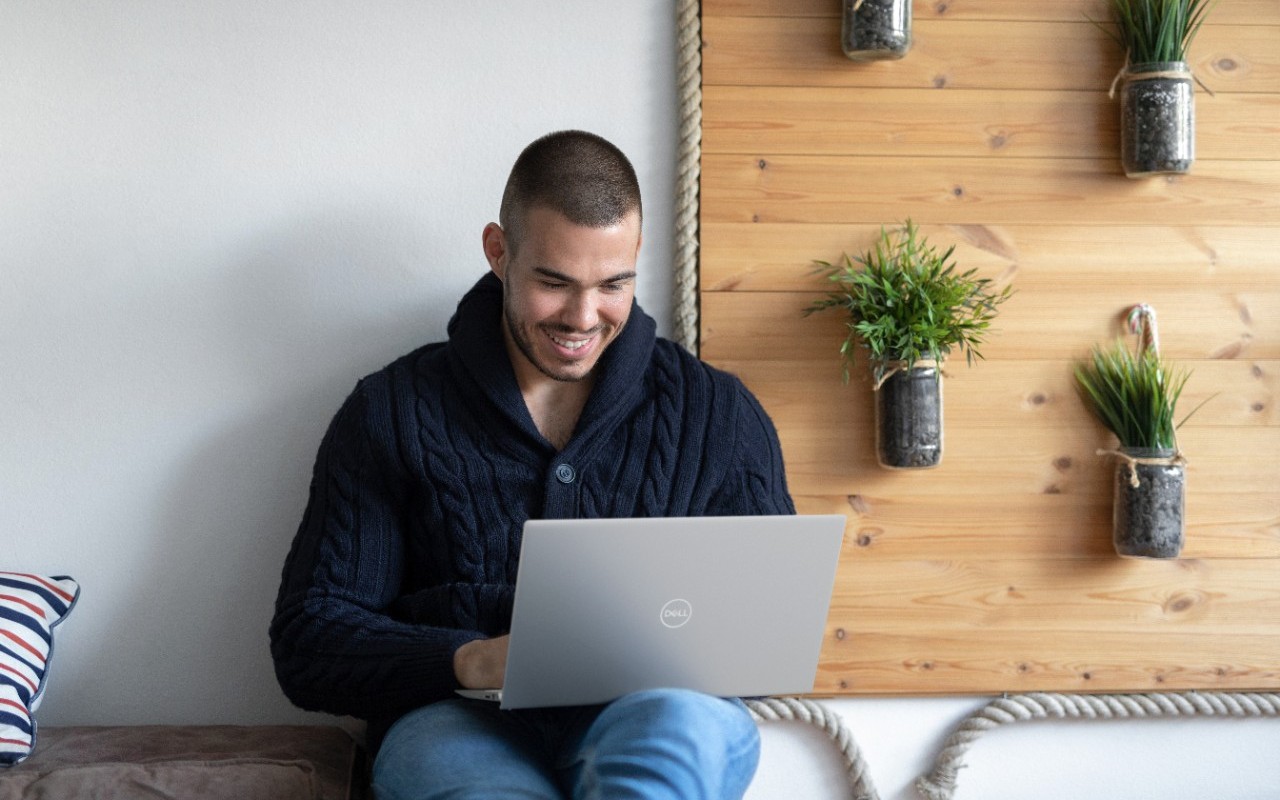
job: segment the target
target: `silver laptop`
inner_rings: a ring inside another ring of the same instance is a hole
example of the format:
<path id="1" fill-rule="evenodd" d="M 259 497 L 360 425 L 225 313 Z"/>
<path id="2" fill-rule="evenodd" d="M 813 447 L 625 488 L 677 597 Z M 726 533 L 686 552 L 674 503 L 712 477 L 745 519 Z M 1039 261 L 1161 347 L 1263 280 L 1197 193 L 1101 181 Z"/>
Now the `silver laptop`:
<path id="1" fill-rule="evenodd" d="M 846 520 L 842 515 L 563 520 L 531 520 L 524 526 L 504 686 L 501 690 L 464 690 L 463 695 L 500 701 L 503 709 L 604 703 L 628 693 L 649 688 L 688 688 L 719 696 L 759 696 L 812 692 Z"/>

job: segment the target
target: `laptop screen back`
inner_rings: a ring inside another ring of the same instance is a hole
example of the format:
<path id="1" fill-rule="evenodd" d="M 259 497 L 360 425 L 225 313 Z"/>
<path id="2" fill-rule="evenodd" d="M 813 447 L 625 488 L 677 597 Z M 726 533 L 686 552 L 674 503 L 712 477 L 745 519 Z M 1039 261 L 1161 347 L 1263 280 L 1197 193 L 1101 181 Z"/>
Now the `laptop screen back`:
<path id="1" fill-rule="evenodd" d="M 755 696 L 811 692 L 846 521 L 842 515 L 577 520 L 530 520 L 524 529 L 502 706 L 512 708 L 603 703 L 635 690 L 664 687 L 687 688 L 722 696 Z"/>

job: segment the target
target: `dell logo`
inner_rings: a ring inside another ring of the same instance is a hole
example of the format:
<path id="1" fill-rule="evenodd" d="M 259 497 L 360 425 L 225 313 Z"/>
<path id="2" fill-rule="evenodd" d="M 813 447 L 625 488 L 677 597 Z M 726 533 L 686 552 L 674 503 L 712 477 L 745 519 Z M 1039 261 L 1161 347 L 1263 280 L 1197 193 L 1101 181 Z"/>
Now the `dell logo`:
<path id="1" fill-rule="evenodd" d="M 678 628 L 688 623 L 692 613 L 692 605 L 685 599 L 674 599 L 663 605 L 660 615 L 660 619 L 663 625 L 669 628 Z"/>

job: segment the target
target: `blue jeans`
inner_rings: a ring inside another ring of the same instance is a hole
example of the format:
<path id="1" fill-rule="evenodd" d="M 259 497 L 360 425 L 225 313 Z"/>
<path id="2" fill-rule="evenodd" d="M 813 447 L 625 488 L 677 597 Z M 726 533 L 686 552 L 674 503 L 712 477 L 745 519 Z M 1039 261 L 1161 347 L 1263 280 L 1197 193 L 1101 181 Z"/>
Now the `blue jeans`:
<path id="1" fill-rule="evenodd" d="M 577 800 L 678 800 L 741 798 L 753 777 L 759 759 L 759 731 L 742 703 L 684 690 L 663 689 L 633 693 L 604 706 L 501 711 L 495 703 L 459 698 L 442 701 L 411 712 L 391 726 L 373 764 L 373 786 L 376 800 L 425 800 L 469 798 L 573 798 Z"/>

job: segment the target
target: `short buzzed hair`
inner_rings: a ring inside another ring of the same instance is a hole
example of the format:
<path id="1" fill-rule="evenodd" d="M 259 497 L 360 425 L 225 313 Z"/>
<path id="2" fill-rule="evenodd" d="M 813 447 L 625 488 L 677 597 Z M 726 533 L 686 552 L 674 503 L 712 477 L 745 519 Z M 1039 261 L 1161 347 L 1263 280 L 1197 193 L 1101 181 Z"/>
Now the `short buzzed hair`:
<path id="1" fill-rule="evenodd" d="M 514 252 L 523 233 L 522 226 L 526 212 L 533 207 L 541 206 L 557 211 L 576 225 L 599 228 L 617 224 L 633 211 L 642 216 L 640 191 L 634 168 L 620 149 L 600 136 L 580 130 L 567 130 L 547 134 L 528 145 L 516 160 L 506 184 L 500 208 L 499 223 L 505 232 L 508 245 Z"/>

